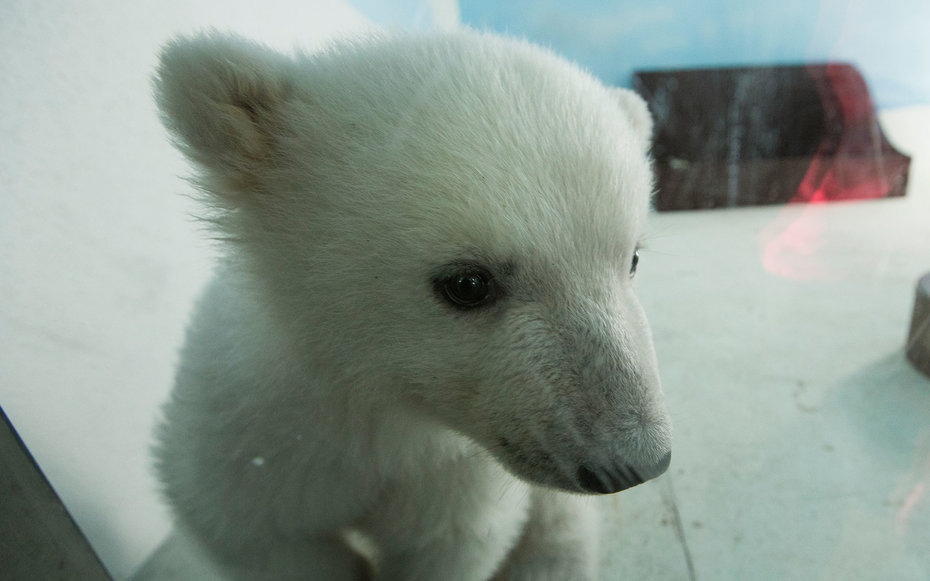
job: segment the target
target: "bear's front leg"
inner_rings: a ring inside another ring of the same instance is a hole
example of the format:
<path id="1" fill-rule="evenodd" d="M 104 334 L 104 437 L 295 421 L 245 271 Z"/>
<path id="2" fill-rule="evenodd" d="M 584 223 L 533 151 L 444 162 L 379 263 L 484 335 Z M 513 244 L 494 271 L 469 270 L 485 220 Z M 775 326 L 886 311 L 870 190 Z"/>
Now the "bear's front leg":
<path id="1" fill-rule="evenodd" d="M 595 581 L 598 575 L 599 555 L 599 523 L 593 509 L 592 498 L 535 488 L 532 494 L 531 512 L 522 537 L 507 559 L 502 568 L 494 577 L 494 581 Z"/>
<path id="2" fill-rule="evenodd" d="M 529 486 L 517 480 L 494 461 L 482 455 L 443 462 L 413 481 L 406 481 L 393 487 L 376 511 L 365 521 L 364 531 L 373 537 L 381 551 L 376 568 L 378 581 L 486 581 L 491 578 L 519 537 L 530 507 Z"/>

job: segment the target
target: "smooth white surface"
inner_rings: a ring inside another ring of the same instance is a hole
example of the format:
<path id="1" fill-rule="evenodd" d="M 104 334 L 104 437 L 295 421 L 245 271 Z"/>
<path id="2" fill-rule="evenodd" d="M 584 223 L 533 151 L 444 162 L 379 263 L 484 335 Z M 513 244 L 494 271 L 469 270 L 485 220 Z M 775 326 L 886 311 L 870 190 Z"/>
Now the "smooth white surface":
<path id="1" fill-rule="evenodd" d="M 899 149 L 914 156 L 909 195 L 903 199 L 807 207 L 778 207 L 657 215 L 640 268 L 639 291 L 652 320 L 669 405 L 677 426 L 671 476 L 605 500 L 605 579 L 687 579 L 686 546 L 698 579 L 927 579 L 930 565 L 930 381 L 909 368 L 902 354 L 916 281 L 930 264 L 930 110 L 913 108 L 883 115 L 885 128 Z M 264 3 L 251 9 L 243 2 L 160 2 L 139 3 L 80 2 L 52 7 L 17 1 L 0 5 L 0 192 L 0 403 L 116 579 L 124 578 L 167 532 L 167 515 L 158 500 L 147 453 L 159 405 L 170 388 L 176 354 L 191 302 L 209 273 L 211 249 L 188 216 L 186 167 L 158 124 L 150 97 L 149 78 L 159 45 L 172 34 L 210 25 L 237 30 L 284 49 L 360 28 L 364 20 L 343 2 Z M 815 278 L 792 281 L 764 270 L 764 246 L 789 227 L 801 228 L 811 243 L 782 262 Z"/>
<path id="2" fill-rule="evenodd" d="M 224 2 L 165 0 L 125 3 L 98 0 L 54 3 L 3 2 L 0 9 L 0 274 L 0 403 L 114 577 L 123 579 L 168 532 L 168 517 L 157 496 L 148 453 L 158 408 L 171 387 L 174 363 L 191 303 L 209 274 L 212 249 L 191 217 L 190 186 L 178 177 L 190 173 L 158 121 L 151 95 L 150 79 L 160 46 L 173 35 L 209 27 L 236 31 L 286 51 L 299 45 L 310 49 L 335 36 L 352 33 L 369 24 L 343 0 Z"/>
<path id="3" fill-rule="evenodd" d="M 891 111 L 881 116 L 886 133 L 900 150 L 912 156 L 909 193 L 905 198 L 850 203 L 659 214 L 652 221 L 654 236 L 640 262 L 639 292 L 652 322 L 669 407 L 676 427 L 672 466 L 664 480 L 619 496 L 620 516 L 636 522 L 636 532 L 620 523 L 612 540 L 611 560 L 632 578 L 687 579 L 682 550 L 674 549 L 674 535 L 663 530 L 675 527 L 675 512 L 659 510 L 674 484 L 674 498 L 697 579 L 761 579 L 926 580 L 930 572 L 930 380 L 913 369 L 903 356 L 918 277 L 930 269 L 930 107 Z M 787 235 L 796 243 L 777 255 L 778 272 L 794 273 L 797 279 L 773 274 L 764 267 L 767 247 Z M 667 574 L 649 575 L 659 567 Z"/>

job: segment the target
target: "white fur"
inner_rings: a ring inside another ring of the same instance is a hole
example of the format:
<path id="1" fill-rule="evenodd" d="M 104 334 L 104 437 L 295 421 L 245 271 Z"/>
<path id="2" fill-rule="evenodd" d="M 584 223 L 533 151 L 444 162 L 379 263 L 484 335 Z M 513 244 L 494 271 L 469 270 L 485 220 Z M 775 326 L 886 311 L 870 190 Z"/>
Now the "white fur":
<path id="1" fill-rule="evenodd" d="M 287 57 L 238 38 L 210 34 L 174 41 L 163 52 L 155 89 L 165 123 L 199 170 L 198 179 L 219 237 L 228 240 L 226 257 L 194 314 L 160 437 L 158 468 L 177 520 L 177 533 L 139 573 L 138 578 L 183 577 L 180 564 L 201 558 L 189 578 L 384 580 L 595 579 L 597 574 L 596 518 L 579 482 L 578 469 L 626 464 L 648 472 L 670 451 L 670 433 L 646 320 L 633 293 L 630 266 L 647 212 L 652 180 L 647 151 L 651 124 L 644 103 L 627 90 L 608 89 L 579 69 L 530 44 L 472 32 L 420 37 L 388 36 L 347 43 L 319 55 Z M 487 305 L 464 312 L 444 301 L 439 282 L 465 264 L 490 270 L 499 295 Z"/>

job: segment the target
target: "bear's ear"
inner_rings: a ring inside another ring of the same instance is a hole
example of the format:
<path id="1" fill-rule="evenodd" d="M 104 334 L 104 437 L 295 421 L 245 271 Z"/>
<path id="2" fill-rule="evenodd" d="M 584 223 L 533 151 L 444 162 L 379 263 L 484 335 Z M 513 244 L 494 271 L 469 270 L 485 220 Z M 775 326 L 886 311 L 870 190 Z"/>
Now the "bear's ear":
<path id="1" fill-rule="evenodd" d="M 612 90 L 621 107 L 630 120 L 639 140 L 640 149 L 645 152 L 649 149 L 652 137 L 653 125 L 653 121 L 646 102 L 635 92 L 627 89 L 620 88 L 616 88 Z"/>
<path id="2" fill-rule="evenodd" d="M 211 33 L 172 41 L 163 49 L 155 80 L 155 95 L 163 122 L 173 135 L 179 148 L 192 160 L 205 170 L 208 181 L 219 180 L 222 188 L 244 189 L 254 182 L 254 178 L 271 160 L 275 133 L 281 125 L 280 114 L 282 106 L 292 94 L 289 72 L 293 63 L 290 59 L 267 48 L 236 37 Z"/>

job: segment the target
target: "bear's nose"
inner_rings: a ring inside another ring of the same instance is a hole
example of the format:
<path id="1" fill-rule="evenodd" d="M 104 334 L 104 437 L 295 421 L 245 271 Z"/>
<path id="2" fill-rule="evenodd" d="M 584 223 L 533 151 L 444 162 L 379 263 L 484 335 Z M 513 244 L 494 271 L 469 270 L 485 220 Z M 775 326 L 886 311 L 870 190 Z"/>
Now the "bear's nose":
<path id="1" fill-rule="evenodd" d="M 670 463 L 671 453 L 670 450 L 659 462 L 648 466 L 635 466 L 628 464 L 619 464 L 593 469 L 583 465 L 577 470 L 577 480 L 582 489 L 591 493 L 608 494 L 618 492 L 632 487 L 659 476 L 666 471 Z"/>

